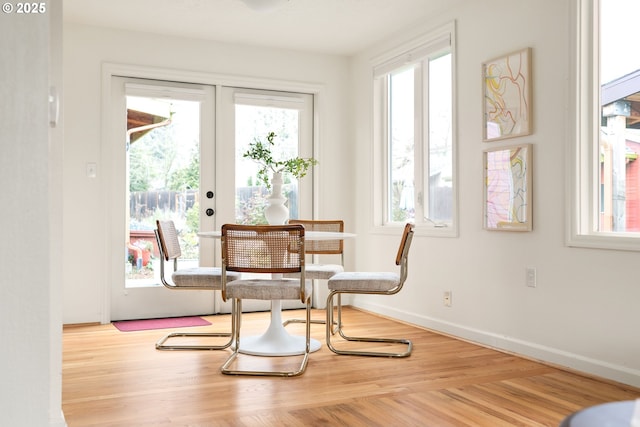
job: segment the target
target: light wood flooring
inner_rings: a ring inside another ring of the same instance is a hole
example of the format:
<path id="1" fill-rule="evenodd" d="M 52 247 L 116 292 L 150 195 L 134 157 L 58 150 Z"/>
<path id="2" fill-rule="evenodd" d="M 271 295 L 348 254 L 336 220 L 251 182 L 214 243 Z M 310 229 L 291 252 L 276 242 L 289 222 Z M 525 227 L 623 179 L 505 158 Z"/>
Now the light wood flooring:
<path id="1" fill-rule="evenodd" d="M 323 343 L 322 348 L 311 355 L 307 371 L 298 378 L 237 377 L 221 375 L 219 369 L 230 351 L 156 351 L 153 344 L 168 330 L 121 332 L 111 325 L 66 326 L 63 335 L 63 411 L 69 427 L 112 426 L 123 427 L 168 426 L 211 427 L 218 426 L 424 426 L 443 427 L 557 426 L 565 416 L 583 407 L 610 401 L 640 398 L 639 389 L 569 372 L 353 309 L 347 308 L 344 315 L 346 329 L 354 335 L 373 335 L 410 338 L 415 343 L 412 356 L 402 359 L 378 358 L 335 355 L 324 345 L 324 327 L 312 325 L 312 336 Z M 270 313 L 245 313 L 243 317 L 243 335 L 262 332 Z M 188 328 L 189 332 L 201 330 L 225 331 L 229 324 L 229 315 L 204 316 L 213 324 L 206 327 Z M 284 311 L 283 318 L 302 317 L 303 311 Z M 304 325 L 289 325 L 291 333 L 302 333 Z M 265 363 L 269 358 L 252 358 L 241 363 Z M 296 358 L 276 358 L 279 363 L 297 362 Z M 322 317 L 323 311 L 314 310 L 314 317 Z"/>

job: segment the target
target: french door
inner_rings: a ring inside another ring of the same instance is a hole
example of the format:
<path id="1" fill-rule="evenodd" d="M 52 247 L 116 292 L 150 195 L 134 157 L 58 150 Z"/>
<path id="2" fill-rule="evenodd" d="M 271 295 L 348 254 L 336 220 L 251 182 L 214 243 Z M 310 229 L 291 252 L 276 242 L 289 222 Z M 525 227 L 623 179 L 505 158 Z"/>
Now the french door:
<path id="1" fill-rule="evenodd" d="M 112 199 L 119 205 L 112 207 L 111 229 L 116 231 L 112 257 L 117 259 L 111 287 L 111 320 L 203 314 L 214 312 L 214 299 L 211 291 L 174 291 L 162 286 L 159 276 L 161 262 L 154 233 L 156 219 L 173 219 L 177 229 L 183 255 L 180 267 L 211 265 L 215 261 L 214 242 L 199 241 L 197 234 L 200 229 L 213 229 L 215 206 L 215 118 L 214 86 L 184 84 L 130 78 L 114 77 L 112 81 L 113 137 L 110 142 L 114 156 L 111 189 L 117 196 Z M 169 276 L 173 265 L 166 263 Z"/>
<path id="2" fill-rule="evenodd" d="M 267 134 L 273 131 L 276 135 L 272 152 L 276 161 L 298 156 L 305 157 L 314 157 L 313 136 L 313 95 L 300 93 L 280 92 L 229 87 L 221 87 L 219 93 L 219 143 L 217 147 L 218 160 L 225 163 L 224 167 L 220 165 L 217 176 L 219 200 L 217 215 L 218 223 L 243 223 L 248 224 L 265 223 L 263 211 L 269 191 L 264 186 L 256 183 L 258 166 L 242 156 L 249 144 L 257 137 L 265 143 Z M 313 209 L 313 171 L 301 180 L 284 178 L 283 194 L 287 197 L 287 204 L 290 218 L 311 218 Z M 243 311 L 269 310 L 270 305 L 269 301 L 248 300 L 243 303 Z M 216 297 L 218 312 L 230 312 L 231 308 L 230 302 L 223 303 L 219 294 Z M 283 301 L 283 308 L 295 308 L 304 307 L 301 303 L 293 301 Z M 232 203 L 225 203 L 221 201 L 235 201 Z M 234 159 L 227 162 L 221 159 Z"/>
<path id="3" fill-rule="evenodd" d="M 134 319 L 230 312 L 230 304 L 222 302 L 220 296 L 209 291 L 174 291 L 161 286 L 159 276 L 159 258 L 153 232 L 156 219 L 173 219 L 178 230 L 183 253 L 181 266 L 219 266 L 219 240 L 197 238 L 197 231 L 218 229 L 223 223 L 260 223 L 267 190 L 255 184 L 255 168 L 242 155 L 248 143 L 273 131 L 278 135 L 275 153 L 285 151 L 287 156 L 313 157 L 313 95 L 118 77 L 112 77 L 110 108 L 113 123 L 109 140 L 110 167 L 108 185 L 111 195 L 109 229 L 111 256 L 110 320 Z M 312 218 L 313 172 L 301 180 L 287 181 L 285 187 L 291 218 Z M 243 304 L 245 311 L 269 309 L 266 303 Z"/>

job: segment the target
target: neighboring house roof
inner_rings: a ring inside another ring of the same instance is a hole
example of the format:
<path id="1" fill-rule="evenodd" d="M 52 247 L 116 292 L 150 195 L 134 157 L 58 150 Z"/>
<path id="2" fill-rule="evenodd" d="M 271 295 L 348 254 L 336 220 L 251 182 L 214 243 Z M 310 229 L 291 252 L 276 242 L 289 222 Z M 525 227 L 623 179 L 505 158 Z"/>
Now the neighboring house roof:
<path id="1" fill-rule="evenodd" d="M 601 88 L 601 102 L 603 106 L 619 101 L 625 101 L 629 103 L 630 107 L 630 111 L 627 120 L 627 128 L 633 128 L 640 129 L 640 69 L 605 84 Z"/>
<path id="2" fill-rule="evenodd" d="M 161 123 L 167 121 L 168 118 L 144 112 L 131 109 L 127 109 L 127 131 L 136 128 L 142 128 L 145 130 L 133 131 L 130 137 L 131 138 L 130 143 L 132 143 L 149 132 L 153 128 L 145 128 L 146 126 Z"/>

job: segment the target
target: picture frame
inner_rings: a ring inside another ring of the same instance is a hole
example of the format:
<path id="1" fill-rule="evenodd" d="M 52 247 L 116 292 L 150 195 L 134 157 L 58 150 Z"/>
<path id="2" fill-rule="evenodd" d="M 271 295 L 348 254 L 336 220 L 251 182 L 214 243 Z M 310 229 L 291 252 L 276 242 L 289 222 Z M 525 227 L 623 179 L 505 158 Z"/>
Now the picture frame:
<path id="1" fill-rule="evenodd" d="M 484 173 L 484 216 L 483 227 L 488 230 L 513 231 L 532 231 L 532 143 L 513 146 L 487 149 L 483 151 Z"/>
<path id="2" fill-rule="evenodd" d="M 531 48 L 526 48 L 521 50 L 493 59 L 482 64 L 483 88 L 483 141 L 492 141 L 532 134 L 532 116 Z"/>

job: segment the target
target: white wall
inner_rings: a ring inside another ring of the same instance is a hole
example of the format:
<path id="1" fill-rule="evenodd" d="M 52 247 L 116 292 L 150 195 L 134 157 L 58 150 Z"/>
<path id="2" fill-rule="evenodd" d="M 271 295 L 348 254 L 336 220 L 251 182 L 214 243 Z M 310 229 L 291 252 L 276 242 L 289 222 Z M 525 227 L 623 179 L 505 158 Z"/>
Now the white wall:
<path id="1" fill-rule="evenodd" d="M 268 82 L 287 81 L 310 84 L 322 87 L 319 97 L 319 145 L 317 153 L 319 165 L 313 170 L 320 182 L 318 188 L 319 216 L 327 218 L 341 217 L 350 223 L 352 215 L 349 203 L 349 193 L 343 191 L 343 182 L 352 182 L 351 166 L 354 152 L 349 137 L 349 107 L 343 100 L 348 99 L 348 59 L 341 57 L 232 45 L 207 41 L 118 31 L 65 23 L 64 34 L 64 66 L 66 111 L 64 177 L 65 238 L 64 307 L 63 319 L 65 323 L 97 322 L 103 318 L 101 313 L 107 274 L 104 232 L 107 220 L 104 213 L 104 201 L 108 196 L 101 152 L 101 71 L 103 63 L 132 65 L 184 71 L 210 76 L 214 80 L 253 79 Z M 99 176 L 95 179 L 86 178 L 86 162 L 97 162 Z"/>
<path id="2" fill-rule="evenodd" d="M 565 245 L 565 155 L 571 132 L 568 121 L 570 72 L 570 33 L 569 0 L 512 1 L 485 0 L 471 1 L 397 37 L 386 44 L 362 53 L 354 61 L 352 77 L 355 98 L 361 103 L 355 113 L 357 152 L 366 153 L 371 151 L 371 73 L 368 60 L 389 49 L 452 20 L 457 22 L 457 118 L 460 233 L 459 238 L 432 238 L 416 236 L 412 248 L 408 283 L 399 295 L 385 298 L 359 298 L 356 303 L 365 308 L 444 332 L 627 383 L 640 386 L 640 352 L 638 304 L 640 297 L 638 254 L 631 252 L 570 248 Z M 516 143 L 534 143 L 533 196 L 533 233 L 490 232 L 482 229 L 482 149 Z M 525 47 L 533 47 L 533 78 L 534 134 L 493 144 L 482 142 L 482 62 Z M 355 190 L 371 188 L 371 161 L 362 155 L 352 188 L 357 204 L 366 209 L 356 209 L 358 268 L 380 269 L 381 264 L 393 268 L 392 261 L 399 234 L 392 237 L 375 232 L 368 208 L 372 207 L 370 192 Z M 537 268 L 537 288 L 525 287 L 525 267 Z M 443 290 L 453 291 L 453 305 L 449 308 L 443 306 Z"/>
<path id="3" fill-rule="evenodd" d="M 46 2 L 46 13 L 26 16 L 3 12 L 0 16 L 0 121 L 0 171 L 2 218 L 0 249 L 0 330 L 2 377 L 0 384 L 0 424 L 10 426 L 65 426 L 61 408 L 61 323 L 60 306 L 57 296 L 61 291 L 61 254 L 59 248 L 61 229 L 61 166 L 62 143 L 60 129 L 49 130 L 48 85 L 60 85 L 62 6 Z"/>

